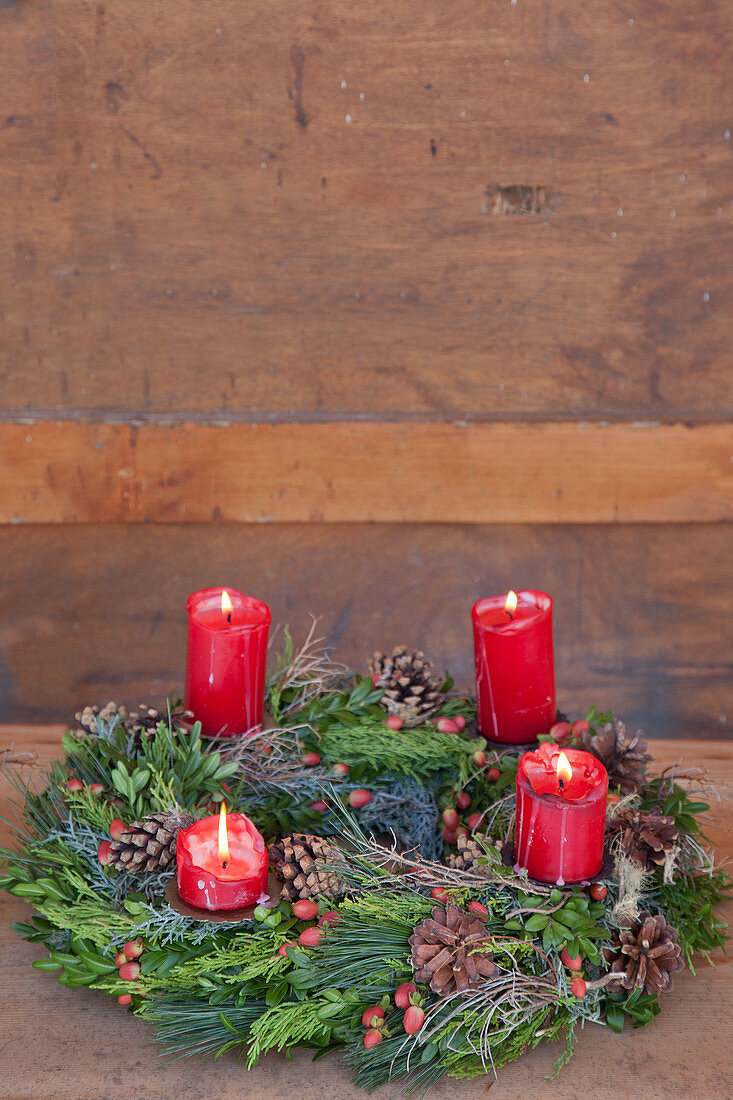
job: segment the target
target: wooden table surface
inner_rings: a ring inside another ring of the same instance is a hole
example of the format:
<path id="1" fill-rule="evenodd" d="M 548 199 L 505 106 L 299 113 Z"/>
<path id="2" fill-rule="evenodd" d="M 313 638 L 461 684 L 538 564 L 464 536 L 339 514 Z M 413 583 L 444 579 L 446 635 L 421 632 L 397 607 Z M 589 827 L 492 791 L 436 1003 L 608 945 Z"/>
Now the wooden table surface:
<path id="1" fill-rule="evenodd" d="M 31 962 L 42 955 L 39 947 L 21 940 L 7 929 L 10 921 L 27 919 L 29 906 L 0 891 L 0 1096 L 5 1100 L 228 1100 L 265 1100 L 340 1100 L 365 1095 L 355 1088 L 337 1055 L 312 1065 L 309 1052 L 297 1052 L 292 1062 L 272 1054 L 248 1075 L 233 1053 L 219 1060 L 186 1059 L 163 1064 L 149 1028 L 100 992 L 62 988 L 51 975 L 32 970 Z M 479 1098 L 490 1085 L 493 1100 L 587 1097 L 610 1100 L 635 1096 L 658 1100 L 731 1100 L 733 1096 L 733 968 L 721 952 L 713 967 L 700 960 L 695 979 L 686 971 L 675 977 L 676 989 L 664 1002 L 659 1020 L 645 1029 L 617 1036 L 606 1029 L 590 1025 L 580 1039 L 575 1057 L 556 1081 L 545 1079 L 560 1048 L 544 1046 L 502 1070 L 496 1081 L 490 1076 L 469 1081 L 444 1081 L 429 1094 L 437 1100 Z M 733 744 L 708 741 L 654 741 L 651 748 L 659 768 L 677 760 L 706 766 L 718 793 L 707 832 L 721 857 L 733 855 Z M 0 727 L 0 748 L 13 743 L 17 751 L 36 752 L 42 765 L 61 754 L 61 727 Z M 0 779 L 0 815 L 10 816 L 8 783 Z M 393 1096 L 394 1088 L 383 1088 L 374 1096 Z M 732 921 L 733 902 L 722 909 Z"/>

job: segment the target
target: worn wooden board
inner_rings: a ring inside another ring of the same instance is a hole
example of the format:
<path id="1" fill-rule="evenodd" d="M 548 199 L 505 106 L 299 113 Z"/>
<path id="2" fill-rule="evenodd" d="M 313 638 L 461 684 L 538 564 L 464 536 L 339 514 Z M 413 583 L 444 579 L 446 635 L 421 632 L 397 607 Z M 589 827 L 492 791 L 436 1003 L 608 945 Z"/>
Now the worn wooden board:
<path id="1" fill-rule="evenodd" d="M 0 425 L 0 466 L 5 473 L 0 505 L 0 523 L 137 521 L 172 522 L 240 521 L 249 522 L 326 521 L 505 523 L 520 522 L 559 523 L 714 521 L 733 517 L 733 432 L 727 425 L 569 424 L 270 424 L 138 426 L 44 422 Z"/>
<path id="2" fill-rule="evenodd" d="M 373 651 L 402 642 L 427 650 L 440 669 L 450 668 L 463 688 L 470 688 L 473 676 L 470 607 L 478 596 L 532 586 L 554 594 L 558 702 L 577 716 L 592 704 L 611 709 L 654 736 L 728 737 L 733 714 L 730 564 L 733 528 L 705 525 L 567 527 L 404 525 L 125 525 L 64 527 L 4 527 L 0 531 L 0 720 L 65 720 L 83 703 L 113 699 L 134 704 L 161 699 L 182 682 L 185 658 L 185 601 L 190 591 L 224 582 L 265 599 L 272 606 L 274 623 L 289 624 L 297 637 L 304 637 L 311 613 L 322 616 L 321 628 L 341 660 L 362 669 Z"/>
<path id="3" fill-rule="evenodd" d="M 0 232 L 2 401 L 6 409 L 39 414 L 104 412 L 242 418 L 398 415 L 717 418 L 730 411 L 731 216 L 730 57 L 733 40 L 733 8 L 723 0 L 638 6 L 613 0 L 525 0 L 487 6 L 475 2 L 380 0 L 356 7 L 342 0 L 266 1 L 143 0 L 11 3 L 0 5 L 0 183 L 4 200 Z M 546 202 L 538 214 L 494 214 L 495 186 L 540 186 Z"/>
<path id="4" fill-rule="evenodd" d="M 3 1026 L 0 1036 L 0 1096 L 9 1100 L 152 1100 L 236 1100 L 245 1095 L 251 1100 L 343 1100 L 365 1096 L 355 1089 L 337 1056 L 311 1066 L 308 1053 L 297 1053 L 292 1063 L 273 1055 L 247 1075 L 232 1053 L 218 1061 L 197 1059 L 163 1063 L 149 1030 L 102 994 L 61 988 L 50 975 L 34 971 L 30 964 L 41 952 L 15 937 L 7 927 L 9 921 L 27 919 L 30 907 L 0 892 L 0 960 L 3 970 L 0 998 Z M 524 1096 L 547 1100 L 585 1096 L 600 1100 L 643 1095 L 648 1100 L 708 1100 L 733 1095 L 730 1054 L 733 989 L 730 959 L 716 953 L 714 969 L 701 961 L 694 979 L 687 971 L 675 976 L 675 988 L 654 1025 L 618 1036 L 589 1024 L 582 1034 L 574 1058 L 557 1081 L 547 1080 L 558 1047 L 537 1048 L 500 1072 L 499 1078 L 444 1082 L 429 1094 L 437 1100 L 475 1100 L 491 1084 L 491 1096 L 503 1100 Z M 655 765 L 662 767 L 677 760 L 706 766 L 720 793 L 709 833 L 721 856 L 733 856 L 733 746 L 716 743 L 675 741 L 653 744 Z M 11 740 L 19 750 L 37 751 L 43 764 L 60 755 L 60 728 L 0 728 L 0 747 Z M 8 815 L 8 785 L 0 789 L 0 814 Z M 380 1100 L 394 1095 L 387 1087 L 374 1094 Z M 733 904 L 729 903 L 722 912 L 733 919 Z M 39 1020 L 43 1025 L 43 1042 L 39 1041 Z"/>

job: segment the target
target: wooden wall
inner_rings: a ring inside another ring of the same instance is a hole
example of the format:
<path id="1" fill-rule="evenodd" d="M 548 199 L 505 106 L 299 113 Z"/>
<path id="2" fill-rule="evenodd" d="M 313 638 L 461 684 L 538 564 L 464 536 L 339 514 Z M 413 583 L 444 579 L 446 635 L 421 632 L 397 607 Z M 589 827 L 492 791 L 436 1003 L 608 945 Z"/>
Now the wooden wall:
<path id="1" fill-rule="evenodd" d="M 180 684 L 185 643 L 184 600 L 190 589 L 224 581 L 257 592 L 298 632 L 314 610 L 345 659 L 360 664 L 373 648 L 404 640 L 426 648 L 466 686 L 472 677 L 468 609 L 475 596 L 522 585 L 544 587 L 556 595 L 559 698 L 571 709 L 610 704 L 655 735 L 727 735 L 731 700 L 731 362 L 733 162 L 730 72 L 733 10 L 725 0 L 615 0 L 389 1 L 237 1 L 0 0 L 0 720 L 59 719 L 82 702 L 110 695 L 135 703 Z"/>

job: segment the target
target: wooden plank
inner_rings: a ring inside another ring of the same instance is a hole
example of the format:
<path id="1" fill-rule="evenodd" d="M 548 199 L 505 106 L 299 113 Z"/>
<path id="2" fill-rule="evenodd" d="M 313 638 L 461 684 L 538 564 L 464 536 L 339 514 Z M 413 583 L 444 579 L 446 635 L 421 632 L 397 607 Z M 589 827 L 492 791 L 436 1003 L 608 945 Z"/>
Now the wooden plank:
<path id="1" fill-rule="evenodd" d="M 27 919 L 30 907 L 0 892 L 0 952 L 3 962 L 4 1025 L 0 1037 L 0 1056 L 3 1066 L 0 1087 L 2 1100 L 46 1100 L 51 1096 L 66 1100 L 93 1100 L 120 1095 L 120 1080 L 125 1082 L 122 1095 L 144 1100 L 237 1100 L 245 1093 L 250 1100 L 287 1100 L 295 1094 L 303 1100 L 362 1100 L 364 1094 L 355 1089 L 341 1060 L 332 1057 L 312 1066 L 309 1052 L 297 1052 L 292 1063 L 273 1055 L 248 1074 L 231 1053 L 218 1061 L 195 1059 L 162 1062 L 150 1029 L 123 1011 L 108 996 L 83 990 L 70 990 L 58 985 L 51 975 L 32 970 L 30 963 L 41 955 L 37 947 L 20 940 L 7 928 L 10 921 Z M 490 1096 L 505 1100 L 527 1095 L 540 1100 L 581 1094 L 604 1100 L 641 1094 L 651 1100 L 703 1100 L 730 1095 L 729 1029 L 725 1023 L 733 1010 L 732 960 L 716 951 L 714 968 L 701 961 L 694 978 L 686 970 L 675 977 L 675 992 L 664 1001 L 662 1013 L 653 1026 L 615 1036 L 590 1024 L 583 1030 L 575 1056 L 557 1083 L 548 1078 L 559 1047 L 537 1048 L 501 1071 Z M 653 744 L 655 765 L 660 768 L 675 761 L 707 767 L 722 799 L 714 805 L 710 835 L 721 857 L 733 856 L 733 746 L 716 743 L 678 741 Z M 40 751 L 44 763 L 61 753 L 59 728 L 42 731 L 0 728 L 0 748 L 6 739 L 29 751 Z M 430 1095 L 437 1100 L 474 1100 L 494 1078 L 451 1082 L 437 1087 Z M 0 786 L 0 815 L 8 815 L 7 787 Z M 37 1043 L 38 1020 L 43 1019 L 44 1043 Z M 732 922 L 733 902 L 720 910 Z M 384 1089 L 374 1095 L 386 1098 L 392 1090 Z"/>
<path id="2" fill-rule="evenodd" d="M 526 415 L 646 418 L 719 417 L 730 410 L 731 190 L 729 60 L 733 43 L 733 8 L 722 0 L 709 0 L 701 13 L 685 5 L 654 4 L 640 16 L 609 1 L 502 4 L 488 11 L 474 0 L 425 0 L 417 21 L 410 0 L 376 0 L 360 10 L 342 0 L 312 5 L 214 0 L 199 8 L 175 1 L 77 2 L 18 4 L 0 9 L 0 67 L 3 73 L 0 174 L 5 214 L 0 232 L 3 403 L 15 411 L 137 411 L 227 415 L 475 413 L 512 419 Z M 528 184 L 543 187 L 553 200 L 535 216 L 492 215 L 494 187 Z"/>
<path id="3" fill-rule="evenodd" d="M 646 525 L 583 527 L 404 525 L 125 525 L 4 527 L 0 537 L 0 720 L 64 721 L 87 702 L 162 702 L 170 690 L 181 690 L 185 666 L 186 596 L 197 589 L 225 582 L 267 600 L 275 623 L 290 625 L 297 639 L 305 636 L 312 614 L 321 616 L 321 630 L 342 661 L 363 670 L 372 651 L 404 642 L 429 653 L 440 670 L 449 669 L 464 690 L 474 683 L 470 607 L 477 597 L 513 588 L 536 587 L 554 595 L 558 704 L 577 718 L 592 705 L 611 710 L 652 736 L 729 737 L 733 712 L 733 592 L 724 584 L 733 554 L 733 528 L 729 525 Z"/>
<path id="4" fill-rule="evenodd" d="M 351 423 L 206 426 L 42 423 L 0 425 L 0 467 L 7 471 L 0 506 L 0 522 L 15 523 L 236 521 L 241 522 L 522 522 L 559 523 L 715 521 L 731 517 L 731 431 L 726 425 L 572 424 L 404 424 Z"/>

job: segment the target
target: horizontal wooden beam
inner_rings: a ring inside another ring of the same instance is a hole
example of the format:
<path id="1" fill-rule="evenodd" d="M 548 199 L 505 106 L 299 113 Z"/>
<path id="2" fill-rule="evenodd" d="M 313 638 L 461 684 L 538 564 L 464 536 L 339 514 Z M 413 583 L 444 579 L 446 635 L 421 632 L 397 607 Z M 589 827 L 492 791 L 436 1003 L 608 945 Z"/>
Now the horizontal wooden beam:
<path id="1" fill-rule="evenodd" d="M 0 501 L 0 523 L 152 522 L 413 522 L 512 523 L 713 522 L 731 518 L 731 432 L 727 425 L 555 423 L 542 424 L 376 423 L 191 425 L 120 425 L 101 423 L 38 422 L 0 425 L 0 466 L 5 476 Z"/>

